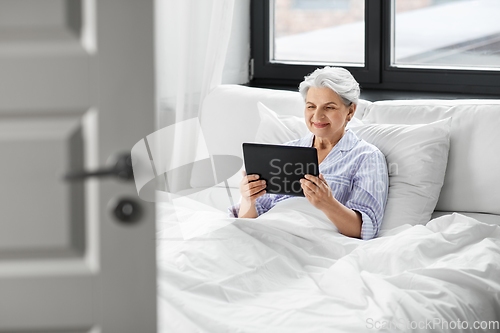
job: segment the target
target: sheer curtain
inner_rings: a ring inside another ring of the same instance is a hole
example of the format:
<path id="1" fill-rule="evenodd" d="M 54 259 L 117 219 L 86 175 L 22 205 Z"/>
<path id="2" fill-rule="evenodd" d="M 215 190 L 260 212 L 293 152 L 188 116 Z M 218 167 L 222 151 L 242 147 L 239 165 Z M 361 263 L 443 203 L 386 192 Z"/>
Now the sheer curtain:
<path id="1" fill-rule="evenodd" d="M 156 5 L 157 87 L 157 94 L 159 103 L 157 125 L 161 128 L 191 118 L 199 116 L 201 103 L 209 91 L 221 83 L 223 70 L 231 31 L 234 4 L 234 0 L 157 0 Z"/>
<path id="2" fill-rule="evenodd" d="M 157 117 L 158 131 L 147 138 L 155 170 L 154 174 L 160 177 L 159 189 L 169 193 L 185 193 L 195 188 L 210 187 L 224 180 L 218 178 L 214 158 L 207 149 L 199 123 L 201 108 L 204 99 L 211 90 L 221 84 L 228 46 L 231 35 L 233 15 L 235 4 L 235 0 L 156 0 L 156 44 L 157 92 L 158 108 Z"/>
<path id="3" fill-rule="evenodd" d="M 156 201 L 171 201 L 177 213 L 169 215 L 168 222 L 177 221 L 181 235 L 171 230 L 178 230 L 173 227 L 164 232 L 161 237 L 179 237 L 190 238 L 223 227 L 232 221 L 219 223 L 222 212 L 204 212 L 204 220 L 196 219 L 192 221 L 182 216 L 182 208 L 196 209 L 202 205 L 175 194 L 174 187 L 182 189 L 192 186 L 193 177 L 199 177 L 199 169 L 211 170 L 209 161 L 214 166 L 213 160 L 203 142 L 198 120 L 203 100 L 208 93 L 221 83 L 232 26 L 233 12 L 236 0 L 156 0 L 156 25 L 157 111 L 157 132 L 147 137 L 151 156 L 157 153 L 160 158 L 153 156 L 154 170 L 149 169 L 150 165 L 147 148 L 141 149 L 144 168 L 148 172 L 138 188 L 154 178 L 158 179 L 165 175 L 167 187 L 164 191 L 156 191 Z M 166 297 L 158 297 L 159 332 L 176 332 L 178 327 L 186 327 L 192 320 L 184 317 Z M 168 173 L 187 165 L 186 174 L 174 173 L 174 177 L 168 177 Z M 199 327 L 192 323 L 193 331 L 198 331 Z M 205 176 L 212 176 L 201 172 Z"/>

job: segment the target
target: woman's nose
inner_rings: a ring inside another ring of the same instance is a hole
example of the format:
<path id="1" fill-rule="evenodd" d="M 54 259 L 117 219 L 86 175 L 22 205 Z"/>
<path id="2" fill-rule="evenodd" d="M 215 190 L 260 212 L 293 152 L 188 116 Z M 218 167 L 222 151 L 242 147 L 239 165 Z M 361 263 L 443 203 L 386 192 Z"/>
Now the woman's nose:
<path id="1" fill-rule="evenodd" d="M 316 108 L 314 115 L 318 120 L 324 117 L 324 111 L 322 109 L 318 108 L 317 110 Z"/>

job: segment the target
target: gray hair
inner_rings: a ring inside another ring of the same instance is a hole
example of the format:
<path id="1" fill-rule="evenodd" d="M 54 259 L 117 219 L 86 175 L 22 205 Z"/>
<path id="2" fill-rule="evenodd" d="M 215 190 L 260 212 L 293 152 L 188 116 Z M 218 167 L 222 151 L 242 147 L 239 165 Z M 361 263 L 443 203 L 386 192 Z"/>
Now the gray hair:
<path id="1" fill-rule="evenodd" d="M 326 66 L 326 67 L 317 69 L 312 73 L 304 78 L 304 81 L 299 84 L 299 91 L 304 99 L 306 100 L 307 93 L 310 87 L 320 88 L 325 87 L 329 88 L 339 95 L 345 105 L 348 106 L 352 103 L 357 104 L 359 99 L 360 91 L 359 85 L 350 72 L 343 68 Z"/>

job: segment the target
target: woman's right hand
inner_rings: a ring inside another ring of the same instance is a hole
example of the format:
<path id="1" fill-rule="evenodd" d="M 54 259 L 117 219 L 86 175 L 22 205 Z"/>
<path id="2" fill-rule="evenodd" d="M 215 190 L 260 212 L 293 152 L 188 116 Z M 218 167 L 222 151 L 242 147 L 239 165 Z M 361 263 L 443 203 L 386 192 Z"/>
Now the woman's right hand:
<path id="1" fill-rule="evenodd" d="M 265 180 L 258 180 L 260 176 L 255 174 L 251 175 L 246 175 L 246 171 L 244 169 L 242 172 L 243 177 L 240 183 L 240 193 L 242 197 L 242 203 L 244 202 L 253 206 L 257 198 L 265 194 L 266 183 Z"/>
<path id="2" fill-rule="evenodd" d="M 255 202 L 257 198 L 265 194 L 267 192 L 263 189 L 267 186 L 266 185 L 264 180 L 259 180 L 259 175 L 246 175 L 246 171 L 244 169 L 242 172 L 243 178 L 240 183 L 241 204 L 239 210 L 238 217 L 243 218 L 254 218 L 258 217 L 258 213 L 255 206 Z"/>

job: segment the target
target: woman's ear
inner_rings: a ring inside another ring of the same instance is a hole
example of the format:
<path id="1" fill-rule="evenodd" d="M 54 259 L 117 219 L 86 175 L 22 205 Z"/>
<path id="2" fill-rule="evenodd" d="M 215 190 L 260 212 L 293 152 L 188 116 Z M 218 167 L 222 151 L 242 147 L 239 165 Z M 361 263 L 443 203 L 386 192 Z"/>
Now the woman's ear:
<path id="1" fill-rule="evenodd" d="M 354 103 L 351 103 L 350 107 L 349 105 L 349 112 L 351 119 L 354 116 L 357 106 L 358 105 Z"/>
<path id="2" fill-rule="evenodd" d="M 353 103 L 350 104 L 352 105 L 350 105 L 348 110 L 347 121 L 350 121 L 354 115 L 357 107 L 357 105 Z"/>

